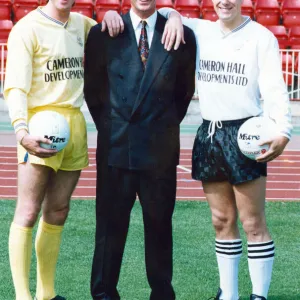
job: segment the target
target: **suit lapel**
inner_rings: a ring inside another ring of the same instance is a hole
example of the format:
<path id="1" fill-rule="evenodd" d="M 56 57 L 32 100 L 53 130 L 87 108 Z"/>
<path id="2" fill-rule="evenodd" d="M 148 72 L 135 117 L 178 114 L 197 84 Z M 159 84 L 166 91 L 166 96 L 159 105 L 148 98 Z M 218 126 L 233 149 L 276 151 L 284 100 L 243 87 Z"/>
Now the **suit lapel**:
<path id="1" fill-rule="evenodd" d="M 119 44 L 121 49 L 121 53 L 122 58 L 121 59 L 125 64 L 126 69 L 125 71 L 126 73 L 128 72 L 128 68 L 133 68 L 137 69 L 141 77 L 143 76 L 143 72 L 141 60 L 138 52 L 138 48 L 135 34 L 130 17 L 129 13 L 127 13 L 123 18 L 124 23 L 125 27 L 124 33 L 119 36 L 123 38 L 121 39 Z M 119 51 L 120 49 L 116 49 L 116 51 Z M 126 76 L 126 74 L 123 74 L 124 75 Z"/>
<path id="2" fill-rule="evenodd" d="M 163 33 L 166 21 L 158 12 L 153 38 L 151 45 L 148 59 L 145 71 L 142 80 L 139 92 L 133 108 L 132 116 L 143 100 L 145 96 L 152 84 L 152 83 L 160 69 L 160 68 L 167 58 L 170 53 L 166 50 L 165 50 L 163 45 L 161 44 L 161 40 Z M 138 56 L 139 60 L 140 60 L 139 54 Z"/>

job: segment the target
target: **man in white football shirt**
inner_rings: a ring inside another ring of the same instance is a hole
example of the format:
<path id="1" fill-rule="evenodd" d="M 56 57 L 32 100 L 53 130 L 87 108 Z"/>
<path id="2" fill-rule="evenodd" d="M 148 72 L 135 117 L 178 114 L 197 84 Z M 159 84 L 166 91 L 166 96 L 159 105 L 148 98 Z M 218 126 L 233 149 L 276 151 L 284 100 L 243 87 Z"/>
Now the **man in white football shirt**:
<path id="1" fill-rule="evenodd" d="M 220 278 L 220 287 L 215 299 L 230 300 L 238 300 L 238 266 L 242 251 L 242 243 L 237 224 L 238 214 L 248 241 L 248 263 L 252 286 L 251 300 L 266 300 L 270 284 L 274 257 L 274 244 L 267 228 L 265 215 L 266 163 L 274 159 L 282 153 L 291 136 L 292 128 L 288 94 L 283 78 L 277 40 L 272 33 L 262 26 L 241 14 L 242 0 L 212 0 L 219 19 L 216 23 L 205 20 L 182 18 L 175 10 L 165 8 L 158 11 L 170 19 L 166 27 L 163 41 L 169 50 L 176 39 L 176 48 L 182 39 L 182 23 L 194 31 L 198 45 L 197 70 L 197 85 L 201 115 L 204 120 L 198 131 L 194 144 L 192 160 L 192 175 L 194 179 L 202 181 L 204 191 L 212 212 L 212 219 L 216 234 L 215 246 Z M 269 141 L 270 149 L 255 162 L 242 155 L 237 144 L 237 133 L 239 128 L 248 118 L 264 114 L 275 120 L 280 132 L 277 137 Z M 264 99 L 264 112 L 261 106 L 260 96 Z"/>

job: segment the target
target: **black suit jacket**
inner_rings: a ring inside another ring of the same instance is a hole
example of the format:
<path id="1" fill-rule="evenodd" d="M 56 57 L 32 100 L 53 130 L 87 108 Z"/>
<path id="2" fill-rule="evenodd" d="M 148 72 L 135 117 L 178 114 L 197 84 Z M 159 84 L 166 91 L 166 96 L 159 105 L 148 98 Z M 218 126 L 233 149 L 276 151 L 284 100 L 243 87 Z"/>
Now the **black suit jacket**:
<path id="1" fill-rule="evenodd" d="M 179 125 L 185 115 L 195 88 L 195 70 L 196 44 L 193 32 L 189 28 L 184 28 L 186 45 L 181 45 L 177 51 L 166 51 L 161 41 L 166 19 L 158 13 L 155 29 L 145 73 L 143 72 L 141 59 L 139 55 L 136 38 L 129 14 L 123 16 L 125 31 L 116 38 L 111 38 L 107 32 L 101 33 L 101 24 L 94 26 L 89 33 L 85 53 L 85 82 L 84 89 L 85 99 L 98 131 L 97 161 L 113 166 L 121 168 L 142 170 L 153 169 L 159 167 L 168 167 L 179 163 Z"/>

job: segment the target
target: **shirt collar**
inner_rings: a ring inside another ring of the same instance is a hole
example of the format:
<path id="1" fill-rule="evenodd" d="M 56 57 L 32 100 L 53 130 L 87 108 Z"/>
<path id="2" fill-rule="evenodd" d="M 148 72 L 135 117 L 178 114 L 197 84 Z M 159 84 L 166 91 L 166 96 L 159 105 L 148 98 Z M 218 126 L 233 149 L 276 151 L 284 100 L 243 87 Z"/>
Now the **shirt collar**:
<path id="1" fill-rule="evenodd" d="M 64 23 L 51 17 L 45 13 L 42 9 L 43 7 L 41 6 L 37 8 L 37 11 L 42 15 L 51 21 L 55 23 L 64 27 L 65 28 L 67 27 L 70 19 L 71 14 L 70 13 L 69 19 L 68 21 Z"/>
<path id="2" fill-rule="evenodd" d="M 251 22 L 251 18 L 248 16 L 243 16 L 243 20 L 242 24 L 241 24 L 234 29 L 232 31 L 225 34 L 223 32 L 224 37 L 226 37 L 231 34 L 240 30 L 246 26 L 247 24 Z M 218 25 L 220 22 L 218 19 L 217 21 Z"/>
<path id="3" fill-rule="evenodd" d="M 140 23 L 142 19 L 138 16 L 137 15 L 131 8 L 130 11 L 130 15 L 134 31 L 135 30 L 136 30 L 140 24 Z M 151 16 L 144 20 L 146 21 L 149 28 L 154 29 L 156 24 L 157 18 L 157 11 L 155 11 Z"/>

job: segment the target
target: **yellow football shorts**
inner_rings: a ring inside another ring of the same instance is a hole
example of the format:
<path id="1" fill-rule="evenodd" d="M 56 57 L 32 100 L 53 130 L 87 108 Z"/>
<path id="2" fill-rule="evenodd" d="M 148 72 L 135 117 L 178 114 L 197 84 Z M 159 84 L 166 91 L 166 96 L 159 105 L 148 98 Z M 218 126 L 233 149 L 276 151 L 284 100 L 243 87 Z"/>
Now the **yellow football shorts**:
<path id="1" fill-rule="evenodd" d="M 49 158 L 40 158 L 30 154 L 19 144 L 17 149 L 18 155 L 18 162 L 19 164 L 28 162 L 33 164 L 37 164 L 47 166 L 51 168 L 55 171 L 61 170 L 70 171 L 80 170 L 88 166 L 88 157 L 87 134 L 85 118 L 79 108 L 61 108 L 45 106 L 33 109 L 28 112 L 28 121 L 37 112 L 45 110 L 53 110 L 63 115 L 69 123 L 70 129 L 70 138 L 66 147 L 55 155 Z"/>

